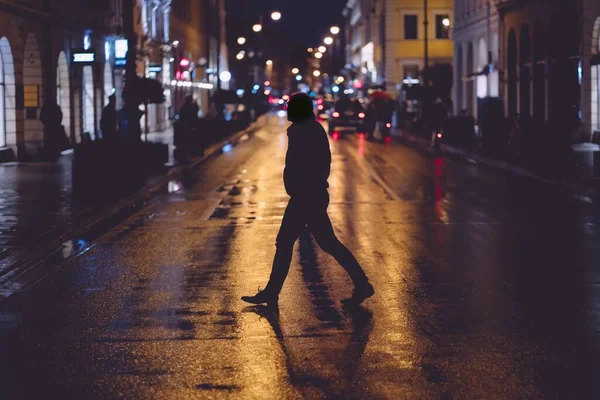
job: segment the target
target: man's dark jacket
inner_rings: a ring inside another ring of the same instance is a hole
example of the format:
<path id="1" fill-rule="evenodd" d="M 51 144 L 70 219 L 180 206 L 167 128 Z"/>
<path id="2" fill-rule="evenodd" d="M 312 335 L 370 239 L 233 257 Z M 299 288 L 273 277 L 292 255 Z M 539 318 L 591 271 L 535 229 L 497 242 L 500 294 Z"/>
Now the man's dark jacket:
<path id="1" fill-rule="evenodd" d="M 331 156 L 327 134 L 322 126 L 313 117 L 307 120 L 295 122 L 287 129 L 289 139 L 284 172 L 284 183 L 286 191 L 292 198 L 308 196 L 319 194 L 326 190 L 329 186 L 327 181 L 330 173 Z"/>

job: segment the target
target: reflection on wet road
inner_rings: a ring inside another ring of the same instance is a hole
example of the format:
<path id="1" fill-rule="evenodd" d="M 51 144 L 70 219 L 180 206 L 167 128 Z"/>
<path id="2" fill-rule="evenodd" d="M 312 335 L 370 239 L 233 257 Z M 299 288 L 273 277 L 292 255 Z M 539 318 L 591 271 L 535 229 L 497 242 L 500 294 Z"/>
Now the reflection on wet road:
<path id="1" fill-rule="evenodd" d="M 276 310 L 245 305 L 238 300 L 266 283 L 274 251 L 274 241 L 287 199 L 281 180 L 286 142 L 284 122 L 273 117 L 268 126 L 241 144 L 165 188 L 166 192 L 93 244 L 69 243 L 65 251 L 80 254 L 60 265 L 42 281 L 0 303 L 0 398 L 72 397 L 93 398 L 174 398 L 195 397 L 281 398 L 593 398 L 599 395 L 600 301 L 598 215 L 592 206 L 531 182 L 496 175 L 442 158 L 428 157 L 396 144 L 374 144 L 357 135 L 342 135 L 332 142 L 331 217 L 340 239 L 357 255 L 378 291 L 360 309 L 344 310 L 339 301 L 351 293 L 350 281 L 332 258 L 320 251 L 307 231 L 299 239 L 290 273 Z"/>

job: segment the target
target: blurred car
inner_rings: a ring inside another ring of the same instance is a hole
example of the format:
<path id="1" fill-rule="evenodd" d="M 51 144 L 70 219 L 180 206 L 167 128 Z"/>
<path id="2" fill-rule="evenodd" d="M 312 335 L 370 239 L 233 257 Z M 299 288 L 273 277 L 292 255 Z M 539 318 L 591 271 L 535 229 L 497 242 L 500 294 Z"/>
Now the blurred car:
<path id="1" fill-rule="evenodd" d="M 359 132 L 365 130 L 365 121 L 366 113 L 361 103 L 355 100 L 341 99 L 336 102 L 331 113 L 331 117 L 329 121 L 329 132 L 330 134 L 334 132 L 337 127 L 349 127 L 354 128 Z"/>

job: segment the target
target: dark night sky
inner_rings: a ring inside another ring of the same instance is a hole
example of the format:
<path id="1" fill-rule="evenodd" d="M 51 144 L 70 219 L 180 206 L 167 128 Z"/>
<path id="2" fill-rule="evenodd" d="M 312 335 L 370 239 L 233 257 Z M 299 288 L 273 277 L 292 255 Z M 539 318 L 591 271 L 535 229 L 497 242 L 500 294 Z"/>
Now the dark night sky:
<path id="1" fill-rule="evenodd" d="M 306 47 L 313 47 L 319 45 L 331 25 L 339 25 L 343 22 L 341 14 L 347 0 L 227 0 L 227 11 L 230 17 L 229 21 L 246 21 L 246 29 L 238 30 L 242 26 L 228 27 L 228 34 L 237 36 L 239 32 L 246 30 L 250 35 L 252 24 L 258 21 L 260 13 L 270 20 L 270 13 L 274 10 L 280 11 L 283 17 L 280 21 L 274 24 L 273 29 L 277 31 L 279 30 L 295 39 L 298 44 L 302 44 Z"/>

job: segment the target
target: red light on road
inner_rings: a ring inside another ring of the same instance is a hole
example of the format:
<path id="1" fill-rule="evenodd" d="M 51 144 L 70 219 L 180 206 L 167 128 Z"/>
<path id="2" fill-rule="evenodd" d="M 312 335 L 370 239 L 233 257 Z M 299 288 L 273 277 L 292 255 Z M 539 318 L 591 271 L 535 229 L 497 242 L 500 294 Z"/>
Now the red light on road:
<path id="1" fill-rule="evenodd" d="M 335 131 L 334 133 L 333 131 L 332 138 L 337 141 L 338 139 L 339 141 L 339 132 Z"/>
<path id="2" fill-rule="evenodd" d="M 391 136 L 390 138 L 389 136 L 385 138 L 385 141 L 387 144 L 391 143 Z"/>
<path id="3" fill-rule="evenodd" d="M 340 114 L 339 112 L 333 112 L 332 115 L 334 118 L 339 118 Z"/>
<path id="4" fill-rule="evenodd" d="M 366 113 L 360 112 L 358 115 L 358 116 L 360 119 L 364 119 L 366 115 L 364 114 Z"/>
<path id="5" fill-rule="evenodd" d="M 179 65 L 183 68 L 188 68 L 190 65 L 190 60 L 186 58 L 182 58 L 180 61 Z"/>

